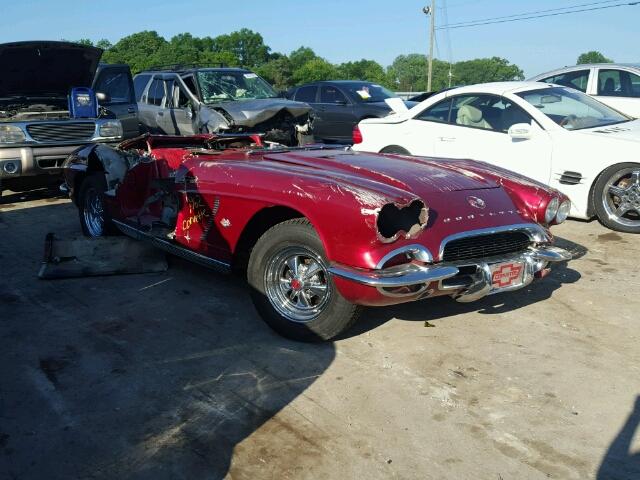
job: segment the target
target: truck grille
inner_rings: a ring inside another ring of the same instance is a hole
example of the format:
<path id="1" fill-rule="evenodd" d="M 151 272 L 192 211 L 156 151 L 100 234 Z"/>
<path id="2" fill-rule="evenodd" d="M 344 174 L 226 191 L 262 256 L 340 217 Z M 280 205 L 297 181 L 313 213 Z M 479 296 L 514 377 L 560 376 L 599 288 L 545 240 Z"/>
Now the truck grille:
<path id="1" fill-rule="evenodd" d="M 519 253 L 525 251 L 531 243 L 529 236 L 523 232 L 514 231 L 510 232 L 503 232 L 462 238 L 450 241 L 445 246 L 442 260 L 448 262 L 457 262 L 463 260 L 473 259 L 496 256 Z"/>
<path id="2" fill-rule="evenodd" d="M 40 123 L 28 125 L 27 130 L 29 134 L 35 141 L 42 142 L 89 141 L 93 137 L 95 130 L 95 122 L 69 122 L 67 123 Z"/>

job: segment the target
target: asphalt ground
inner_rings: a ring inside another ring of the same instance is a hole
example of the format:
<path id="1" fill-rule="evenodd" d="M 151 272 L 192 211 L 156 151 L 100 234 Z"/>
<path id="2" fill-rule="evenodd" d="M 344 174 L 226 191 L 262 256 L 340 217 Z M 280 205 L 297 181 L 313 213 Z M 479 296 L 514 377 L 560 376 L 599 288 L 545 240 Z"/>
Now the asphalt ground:
<path id="1" fill-rule="evenodd" d="M 640 313 L 640 242 L 636 236 L 610 232 L 597 223 L 570 221 L 553 229 L 559 243 L 573 251 L 577 258 L 524 290 L 493 296 L 472 304 L 459 304 L 444 298 L 367 311 L 355 328 L 337 342 L 314 345 L 295 343 L 275 335 L 256 314 L 242 278 L 222 276 L 172 257 L 168 271 L 161 273 L 46 281 L 37 279 L 46 232 L 68 237 L 80 234 L 77 212 L 68 200 L 41 191 L 26 195 L 4 192 L 0 214 L 0 479 L 343 479 L 640 479 Z"/>

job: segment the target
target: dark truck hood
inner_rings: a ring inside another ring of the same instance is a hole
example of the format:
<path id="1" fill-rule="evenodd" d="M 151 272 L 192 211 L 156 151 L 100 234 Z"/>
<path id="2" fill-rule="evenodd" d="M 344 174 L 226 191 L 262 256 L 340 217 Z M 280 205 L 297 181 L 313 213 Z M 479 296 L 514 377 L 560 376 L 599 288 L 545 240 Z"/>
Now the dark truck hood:
<path id="1" fill-rule="evenodd" d="M 244 100 L 206 104 L 208 108 L 221 109 L 227 112 L 236 125 L 252 127 L 265 121 L 273 117 L 281 111 L 285 111 L 291 114 L 294 118 L 302 116 L 310 112 L 311 108 L 308 104 L 281 98 L 270 98 L 266 99 Z"/>
<path id="2" fill-rule="evenodd" d="M 92 83 L 103 49 L 66 42 L 46 41 L 29 41 L 0 44 L 0 97 L 5 97 L 18 95 L 33 96 L 67 96 L 72 87 L 90 87 Z"/>

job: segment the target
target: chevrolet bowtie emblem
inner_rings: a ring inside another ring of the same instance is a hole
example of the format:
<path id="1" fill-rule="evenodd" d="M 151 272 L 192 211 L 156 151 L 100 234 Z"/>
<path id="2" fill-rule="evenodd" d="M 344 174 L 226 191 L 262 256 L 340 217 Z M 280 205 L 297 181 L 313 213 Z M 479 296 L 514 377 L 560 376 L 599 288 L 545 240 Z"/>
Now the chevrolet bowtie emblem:
<path id="1" fill-rule="evenodd" d="M 480 209 L 484 209 L 486 205 L 485 201 L 480 198 L 473 196 L 468 196 L 467 199 L 468 202 L 472 207 Z"/>

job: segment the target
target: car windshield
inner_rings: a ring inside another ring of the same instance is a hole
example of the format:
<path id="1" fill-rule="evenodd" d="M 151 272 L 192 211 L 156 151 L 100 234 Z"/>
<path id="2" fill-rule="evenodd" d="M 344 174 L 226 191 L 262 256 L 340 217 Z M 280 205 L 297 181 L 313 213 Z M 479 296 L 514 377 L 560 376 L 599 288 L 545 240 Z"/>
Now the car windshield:
<path id="1" fill-rule="evenodd" d="M 348 91 L 350 96 L 358 102 L 367 103 L 380 102 L 384 102 L 384 99 L 396 97 L 393 93 L 380 85 L 368 83 L 354 83 L 345 84 L 345 89 Z"/>
<path id="2" fill-rule="evenodd" d="M 577 130 L 598 127 L 620 123 L 631 120 L 630 118 L 605 105 L 585 94 L 573 89 L 561 87 L 551 87 L 543 89 L 521 92 L 516 94 L 535 107 L 559 125 L 568 130 Z"/>
<path id="3" fill-rule="evenodd" d="M 206 70 L 197 72 L 197 75 L 202 95 L 202 101 L 205 103 L 273 98 L 277 97 L 277 92 L 265 81 L 255 73 L 243 71 L 223 71 Z"/>

